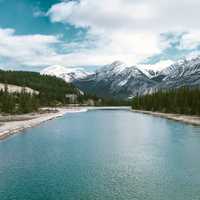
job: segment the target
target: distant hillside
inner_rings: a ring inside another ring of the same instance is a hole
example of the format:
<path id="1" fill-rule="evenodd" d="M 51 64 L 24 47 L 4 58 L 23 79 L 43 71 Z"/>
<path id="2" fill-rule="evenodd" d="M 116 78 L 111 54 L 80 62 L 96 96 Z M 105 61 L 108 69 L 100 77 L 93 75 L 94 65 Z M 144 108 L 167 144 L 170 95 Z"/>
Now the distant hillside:
<path id="1" fill-rule="evenodd" d="M 69 83 L 67 83 L 62 79 L 51 76 L 45 75 L 40 75 L 39 73 L 35 72 L 14 71 L 4 71 L 0 70 L 0 83 L 4 83 L 11 84 L 24 87 L 28 87 L 34 90 L 40 91 L 39 92 L 40 100 L 43 105 L 47 105 L 54 101 L 59 101 L 57 102 L 65 103 L 65 94 L 74 93 L 79 95 L 79 91 L 76 87 Z"/>

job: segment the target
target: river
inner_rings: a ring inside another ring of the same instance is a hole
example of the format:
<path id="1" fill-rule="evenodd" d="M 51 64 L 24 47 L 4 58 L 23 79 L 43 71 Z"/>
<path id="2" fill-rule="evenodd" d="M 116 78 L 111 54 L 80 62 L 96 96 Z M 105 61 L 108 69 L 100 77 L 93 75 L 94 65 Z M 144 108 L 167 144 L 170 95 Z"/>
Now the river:
<path id="1" fill-rule="evenodd" d="M 123 110 L 93 110 L 93 111 L 78 113 L 69 113 L 62 117 L 42 124 L 37 127 L 25 130 L 22 134 L 18 134 L 0 142 L 0 200 L 130 200 L 198 200 L 200 197 L 200 128 L 194 126 L 165 119 Z"/>

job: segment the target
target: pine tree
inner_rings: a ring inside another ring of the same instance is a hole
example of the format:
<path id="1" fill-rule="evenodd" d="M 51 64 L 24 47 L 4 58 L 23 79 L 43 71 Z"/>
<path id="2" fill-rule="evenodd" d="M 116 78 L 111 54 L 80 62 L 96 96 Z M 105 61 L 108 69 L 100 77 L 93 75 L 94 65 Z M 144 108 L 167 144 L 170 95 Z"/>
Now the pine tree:
<path id="1" fill-rule="evenodd" d="M 144 110 L 155 111 L 171 113 L 187 114 L 194 115 L 200 115 L 200 88 L 192 88 L 194 89 L 184 87 L 182 88 L 176 89 L 172 89 L 165 91 L 158 91 L 155 93 L 142 96 L 136 96 L 133 100 L 133 101 L 132 105 L 133 109 L 140 109 Z"/>

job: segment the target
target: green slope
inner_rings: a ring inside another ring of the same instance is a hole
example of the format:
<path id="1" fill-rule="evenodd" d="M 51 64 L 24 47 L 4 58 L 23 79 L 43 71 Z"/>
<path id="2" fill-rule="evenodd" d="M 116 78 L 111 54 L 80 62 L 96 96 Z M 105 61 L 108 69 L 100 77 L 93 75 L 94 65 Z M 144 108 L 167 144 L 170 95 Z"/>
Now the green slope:
<path id="1" fill-rule="evenodd" d="M 40 96 L 41 102 L 43 105 L 47 105 L 54 101 L 58 101 L 62 103 L 65 103 L 65 94 L 73 93 L 78 94 L 79 94 L 79 90 L 74 86 L 71 84 L 67 83 L 63 80 L 62 79 L 46 75 L 40 75 L 39 73 L 35 72 L 15 71 L 6 71 L 0 70 L 0 83 L 4 83 L 11 84 L 19 86 L 24 86 L 29 87 L 40 92 Z"/>

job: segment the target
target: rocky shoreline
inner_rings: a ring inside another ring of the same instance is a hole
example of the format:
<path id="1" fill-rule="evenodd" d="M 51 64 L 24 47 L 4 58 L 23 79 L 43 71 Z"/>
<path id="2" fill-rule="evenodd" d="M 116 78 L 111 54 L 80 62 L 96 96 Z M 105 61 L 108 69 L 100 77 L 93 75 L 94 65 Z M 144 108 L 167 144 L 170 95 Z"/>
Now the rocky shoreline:
<path id="1" fill-rule="evenodd" d="M 150 111 L 138 110 L 132 110 L 133 112 L 145 114 L 152 115 L 158 117 L 160 117 L 168 119 L 177 121 L 189 124 L 194 125 L 200 126 L 200 117 L 198 116 L 185 115 L 177 114 L 166 113 L 154 112 Z"/>

